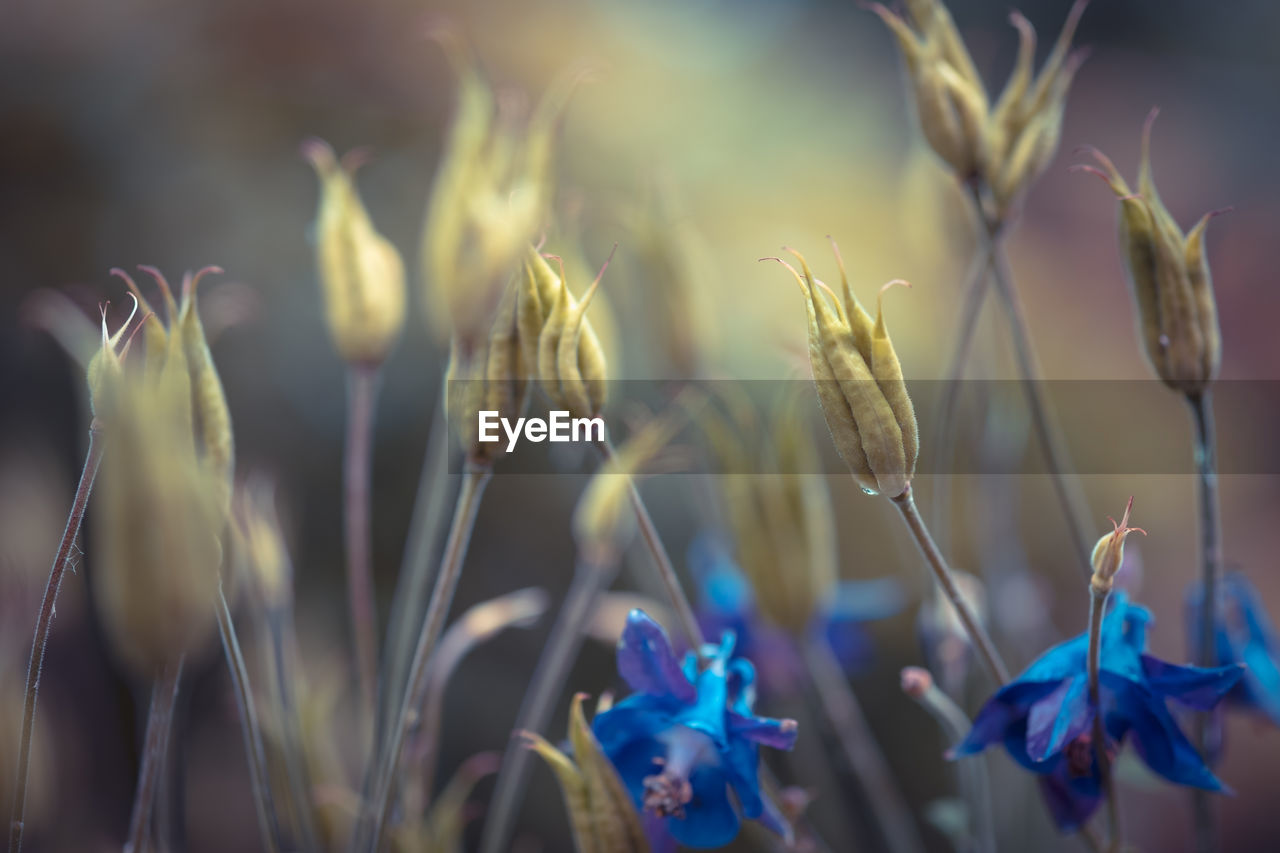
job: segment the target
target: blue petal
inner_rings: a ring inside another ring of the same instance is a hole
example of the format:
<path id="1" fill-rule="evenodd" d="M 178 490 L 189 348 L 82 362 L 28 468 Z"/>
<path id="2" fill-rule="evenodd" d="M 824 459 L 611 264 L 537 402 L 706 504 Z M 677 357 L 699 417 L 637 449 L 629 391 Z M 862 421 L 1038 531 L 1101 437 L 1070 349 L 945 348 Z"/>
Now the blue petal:
<path id="1" fill-rule="evenodd" d="M 737 737 L 776 749 L 791 750 L 794 746 L 798 732 L 795 720 L 783 720 L 754 716 L 745 716 L 730 710 L 727 715 L 727 729 L 730 739 Z"/>
<path id="2" fill-rule="evenodd" d="M 881 619 L 895 615 L 902 610 L 906 603 L 906 594 L 900 582 L 892 577 L 864 581 L 845 581 L 837 584 L 827 605 L 827 619 L 833 622 L 863 622 Z"/>
<path id="3" fill-rule="evenodd" d="M 723 541 L 713 534 L 703 533 L 694 538 L 687 551 L 687 560 L 700 592 L 700 603 L 710 610 L 723 614 L 739 616 L 749 613 L 753 608 L 754 597 L 752 588 L 745 575 L 734 561 Z"/>
<path id="4" fill-rule="evenodd" d="M 1183 734 L 1165 706 L 1164 701 L 1138 686 L 1134 686 L 1129 690 L 1117 695 L 1119 713 L 1123 713 L 1131 723 L 1130 732 L 1137 752 L 1151 770 L 1173 783 L 1219 792 L 1225 788 L 1205 764 L 1196 750 Z"/>
<path id="5" fill-rule="evenodd" d="M 1239 680 L 1244 668 L 1237 664 L 1211 668 L 1174 665 L 1144 654 L 1142 660 L 1146 683 L 1154 692 L 1167 696 L 1197 710 L 1208 710 L 1214 707 Z"/>
<path id="6" fill-rule="evenodd" d="M 685 807 L 685 818 L 667 818 L 667 829 L 677 841 L 689 847 L 706 849 L 724 846 L 737 836 L 740 825 L 740 818 L 728 794 L 728 782 L 720 769 L 713 767 L 701 767 L 692 774 L 689 781 L 693 790 L 693 798 Z"/>
<path id="7" fill-rule="evenodd" d="M 682 671 L 665 632 L 659 624 L 641 610 L 635 609 L 630 612 L 617 648 L 617 667 L 620 674 L 635 691 L 671 697 L 681 702 L 692 702 L 696 695 L 694 688 Z"/>
<path id="8" fill-rule="evenodd" d="M 667 828 L 667 820 L 649 811 L 645 811 L 641 813 L 642 828 L 649 844 L 649 853 L 678 853 L 678 844 Z"/>
<path id="9" fill-rule="evenodd" d="M 1025 733 L 1025 722 L 1028 711 L 1032 704 L 1055 689 L 1058 684 L 1051 682 L 1032 684 L 1024 684 L 1014 681 L 1002 688 L 983 706 L 975 717 L 970 731 L 963 740 L 948 752 L 951 757 L 976 754 L 991 745 L 1003 742 L 1011 726 L 1020 725 Z"/>
<path id="10" fill-rule="evenodd" d="M 1280 726 L 1280 665 L 1276 662 L 1280 654 L 1280 646 L 1259 594 L 1242 574 L 1233 572 L 1226 575 L 1223 580 L 1224 599 L 1237 607 L 1243 624 L 1233 630 L 1228 629 L 1234 646 L 1239 651 L 1235 659 L 1243 662 L 1248 668 L 1244 678 L 1250 700 Z"/>
<path id="11" fill-rule="evenodd" d="M 1055 824 L 1062 832 L 1072 832 L 1086 824 L 1101 803 L 1101 794 L 1097 779 L 1090 777 L 1073 778 L 1068 775 L 1066 762 L 1062 761 L 1055 772 L 1040 777 L 1039 781 L 1042 793 Z"/>
<path id="12" fill-rule="evenodd" d="M 1073 677 L 1085 669 L 1087 659 L 1088 643 L 1087 635 L 1081 634 L 1051 648 L 1030 664 L 1010 685 L 1019 683 L 1050 682 L 1057 683 L 1065 679 Z"/>
<path id="13" fill-rule="evenodd" d="M 1060 684 L 1055 690 L 1032 705 L 1028 717 L 1026 742 L 1028 754 L 1032 761 L 1040 762 L 1057 753 L 1068 743 L 1087 730 L 1092 723 L 1095 712 L 1089 701 L 1087 675 L 1082 674 Z"/>
<path id="14" fill-rule="evenodd" d="M 764 807 L 759 784 L 759 750 L 755 744 L 745 739 L 733 739 L 722 756 L 725 768 L 728 772 L 728 779 L 738 797 L 744 814 L 750 818 L 757 818 L 762 814 Z"/>
<path id="15" fill-rule="evenodd" d="M 658 707 L 655 698 L 645 694 L 635 694 L 612 708 L 596 715 L 592 721 L 592 729 L 604 752 L 611 758 L 637 740 L 652 740 L 660 733 L 670 728 L 674 723 L 668 709 Z"/>
<path id="16" fill-rule="evenodd" d="M 666 753 L 666 747 L 661 743 L 652 739 L 640 738 L 628 742 L 621 748 L 613 751 L 605 750 L 607 755 L 627 789 L 636 808 L 644 813 L 644 778 L 661 772 L 661 761 Z"/>
<path id="17" fill-rule="evenodd" d="M 844 672 L 848 674 L 853 674 L 864 668 L 872 661 L 873 643 L 860 620 L 846 620 L 834 617 L 827 621 L 818 623 L 814 628 L 819 634 L 817 640 L 828 644 Z"/>

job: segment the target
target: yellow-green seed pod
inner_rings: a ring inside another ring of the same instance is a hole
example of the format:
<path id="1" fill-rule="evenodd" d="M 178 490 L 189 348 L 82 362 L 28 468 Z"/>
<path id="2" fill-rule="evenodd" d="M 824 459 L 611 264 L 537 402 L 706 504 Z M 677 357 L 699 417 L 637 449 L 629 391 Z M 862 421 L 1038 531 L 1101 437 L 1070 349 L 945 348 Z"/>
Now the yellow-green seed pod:
<path id="1" fill-rule="evenodd" d="M 128 318 L 114 334 L 109 333 L 106 318 L 106 305 L 101 306 L 101 345 L 86 364 L 86 378 L 89 391 L 90 412 L 101 425 L 111 420 L 119 404 L 116 399 L 119 385 L 122 381 L 123 359 L 130 342 L 125 338 L 140 304 L 135 298 L 133 309 Z"/>
<path id="2" fill-rule="evenodd" d="M 276 510 L 274 486 L 261 476 L 252 476 L 237 493 L 238 514 L 242 539 L 240 545 L 257 593 L 268 608 L 276 609 L 286 606 L 292 598 L 292 566 L 280 527 Z"/>
<path id="3" fill-rule="evenodd" d="M 648 853 L 650 848 L 631 798 L 613 766 L 605 755 L 590 728 L 582 708 L 585 694 L 577 694 L 570 709 L 569 740 L 572 750 L 572 759 L 538 735 L 527 732 L 520 733 L 527 747 L 537 753 L 555 773 L 568 809 L 577 853 Z"/>
<path id="4" fill-rule="evenodd" d="M 234 475 L 234 436 L 229 407 L 221 380 L 210 351 L 196 303 L 196 287 L 205 273 L 222 273 L 220 268 L 211 266 L 184 276 L 181 306 L 171 334 L 180 335 L 192 387 L 192 401 L 202 460 L 211 470 L 219 489 L 218 503 L 224 515 L 229 517 Z"/>
<path id="5" fill-rule="evenodd" d="M 321 189 L 315 232 L 318 269 L 330 333 L 339 354 L 350 364 L 377 365 L 383 361 L 401 333 L 404 320 L 406 295 L 403 263 L 395 247 L 376 230 L 360 198 L 353 180 L 361 158 L 351 152 L 339 162 L 329 144 L 313 138 L 303 145 L 303 153 L 318 174 Z"/>
<path id="6" fill-rule="evenodd" d="M 1114 530 L 1100 538 L 1092 551 L 1091 562 L 1093 570 L 1091 586 L 1099 592 L 1109 592 L 1123 561 L 1123 550 L 1124 542 L 1128 535 L 1133 532 L 1146 533 L 1142 528 L 1130 527 L 1128 523 L 1133 501 L 1130 497 L 1120 523 L 1111 518 Z"/>
<path id="7" fill-rule="evenodd" d="M 1077 167 L 1101 177 L 1121 201 L 1118 230 L 1123 265 L 1137 311 L 1138 326 L 1144 351 L 1157 376 L 1170 388 L 1186 394 L 1199 394 L 1216 378 L 1221 358 L 1221 339 L 1211 278 L 1204 247 L 1204 235 L 1208 220 L 1221 211 L 1206 213 L 1185 236 L 1159 197 L 1152 176 L 1150 162 L 1150 133 L 1156 113 L 1153 109 L 1144 127 L 1137 193 L 1132 192 L 1113 163 L 1097 149 L 1088 149 L 1102 168 L 1086 166 Z"/>
<path id="8" fill-rule="evenodd" d="M 808 423 L 797 413 L 798 401 L 785 396 L 777 401 L 772 422 L 760 425 L 746 401 L 726 399 L 729 418 L 709 409 L 697 419 L 709 441 L 721 475 L 717 480 L 737 560 L 756 591 L 757 602 L 764 619 L 800 637 L 811 627 L 818 605 L 827 600 L 838 579 L 834 517 L 825 478 L 821 475 Z"/>
<path id="9" fill-rule="evenodd" d="M 874 323 L 853 295 L 844 272 L 843 263 L 836 251 L 842 276 L 842 298 L 815 279 L 804 257 L 788 248 L 800 263 L 801 271 L 782 261 L 797 281 L 804 296 L 808 318 L 810 362 L 819 397 L 835 445 L 864 491 L 897 497 L 906 491 L 915 470 L 918 453 L 918 428 L 898 360 L 879 309 Z"/>
<path id="10" fill-rule="evenodd" d="M 574 417 L 597 417 L 603 409 L 607 393 L 607 368 L 601 345 L 585 313 L 609 263 L 608 259 L 580 300 L 571 293 L 563 277 L 552 271 L 545 258 L 532 251 L 526 256 L 525 271 L 517 300 L 518 324 L 523 350 L 531 360 L 529 367 L 554 406 L 567 411 Z"/>

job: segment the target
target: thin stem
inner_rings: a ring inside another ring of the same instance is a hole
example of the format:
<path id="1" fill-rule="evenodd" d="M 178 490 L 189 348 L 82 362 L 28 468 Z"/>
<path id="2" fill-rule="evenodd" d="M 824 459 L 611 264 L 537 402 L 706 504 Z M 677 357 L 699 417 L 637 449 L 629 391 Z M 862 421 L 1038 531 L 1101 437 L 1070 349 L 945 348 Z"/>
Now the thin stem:
<path id="1" fill-rule="evenodd" d="M 1201 666 L 1215 665 L 1215 632 L 1218 620 L 1220 576 L 1223 559 L 1220 506 L 1219 502 L 1215 429 L 1212 400 L 1207 390 L 1199 394 L 1188 394 L 1187 399 L 1191 410 L 1194 429 L 1193 450 L 1197 472 L 1203 594 L 1200 617 L 1200 635 L 1197 639 L 1196 663 Z M 1217 848 L 1216 822 L 1209 793 L 1197 789 L 1192 792 L 1196 850 L 1202 853 L 1209 853 Z M 1209 728 L 1209 713 L 1200 713 L 1195 716 L 1194 729 L 1196 744 L 1202 756 L 1207 755 Z"/>
<path id="2" fill-rule="evenodd" d="M 1089 700 L 1095 710 L 1092 733 L 1094 756 L 1098 765 L 1101 783 L 1107 802 L 1109 833 L 1108 849 L 1115 850 L 1119 847 L 1121 834 L 1120 830 L 1118 800 L 1106 747 L 1106 735 L 1103 712 L 1101 707 L 1099 681 L 1101 649 L 1101 633 L 1106 603 L 1110 592 L 1109 587 L 1101 587 L 1090 583 L 1090 618 L 1088 656 L 1087 663 Z"/>
<path id="3" fill-rule="evenodd" d="M 301 733 L 301 724 L 295 696 L 291 662 L 296 662 L 292 614 L 288 605 L 269 607 L 267 615 L 271 646 L 274 690 L 278 723 L 281 731 L 283 760 L 298 834 L 298 841 L 304 851 L 320 850 L 315 830 L 315 818 L 311 800 L 311 785 Z"/>
<path id="4" fill-rule="evenodd" d="M 971 201 L 982 226 L 978 231 L 988 256 L 992 282 L 1007 316 L 1016 363 L 1022 379 L 1021 385 L 1027 400 L 1033 429 L 1045 454 L 1048 470 L 1057 498 L 1063 509 L 1063 515 L 1079 566 L 1086 577 L 1092 575 L 1091 542 L 1085 533 L 1089 528 L 1081 500 L 1073 491 L 1066 474 L 1071 468 L 1069 457 L 1050 413 L 1050 407 L 1044 392 L 1044 383 L 1030 341 L 1029 327 L 1021 301 L 1011 279 L 1004 256 L 1003 239 L 1003 222 L 991 219 L 984 213 L 980 189 L 976 184 L 971 186 Z"/>
<path id="5" fill-rule="evenodd" d="M 344 451 L 344 514 L 348 593 L 351 615 L 356 667 L 363 706 L 368 714 L 373 711 L 376 681 L 376 621 L 372 573 L 371 519 L 371 485 L 374 422 L 377 396 L 378 370 L 374 365 L 351 365 L 348 374 L 348 418 Z"/>
<path id="6" fill-rule="evenodd" d="M 374 795 L 366 810 L 362 810 L 356 826 L 356 849 L 375 853 L 391 808 L 393 791 L 407 729 L 412 725 L 414 716 L 413 697 L 420 694 L 430 659 L 443 628 L 458 582 L 483 493 L 492 475 L 491 467 L 468 464 L 458 496 L 448 540 L 409 671 L 409 678 L 394 724 L 390 729 L 368 789 Z"/>
<path id="7" fill-rule="evenodd" d="M 860 787 L 868 799 L 886 849 L 894 851 L 923 851 L 924 847 L 908 806 L 872 733 L 859 703 L 831 649 L 823 640 L 812 639 L 802 643 L 808 673 Z"/>
<path id="8" fill-rule="evenodd" d="M 448 504 L 447 488 L 449 481 L 447 474 L 450 446 L 445 408 L 442 404 L 436 406 L 429 432 L 404 551 L 390 613 L 378 721 L 383 727 L 392 723 L 390 717 L 402 698 L 400 691 L 407 680 L 407 667 L 426 607 L 432 579 L 433 557 L 437 552 L 444 529 Z"/>
<path id="9" fill-rule="evenodd" d="M 22 726 L 20 735 L 9 843 L 9 853 L 19 853 L 23 841 L 25 809 L 35 714 L 43 665 L 56 607 L 56 600 L 65 571 L 71 565 L 79 532 L 103 453 L 100 424 L 95 420 L 90 427 L 86 456 L 66 525 L 50 571 L 35 628 L 27 673 Z"/>
<path id="10" fill-rule="evenodd" d="M 132 812 L 128 840 L 123 849 L 125 853 L 147 853 L 150 842 L 151 818 L 156 797 L 156 790 L 163 773 L 174 707 L 181 677 L 182 659 L 176 664 L 168 665 L 161 670 L 153 684 L 141 762 Z"/>
<path id="11" fill-rule="evenodd" d="M 628 477 L 628 494 L 637 518 L 641 534 L 652 556 L 665 592 L 672 603 L 684 634 L 692 649 L 700 651 L 706 643 L 694 610 L 681 585 L 672 563 L 633 479 L 628 475 L 619 475 Z M 607 463 L 613 459 L 617 453 L 607 437 L 597 444 Z"/>
<path id="12" fill-rule="evenodd" d="M 217 611 L 219 631 L 240 719 L 246 757 L 250 778 L 250 787 L 257 815 L 263 846 L 267 853 L 279 853 L 280 824 L 272 799 L 260 726 L 245 663 L 230 610 L 220 585 L 218 593 Z"/>
<path id="13" fill-rule="evenodd" d="M 915 504 L 910 485 L 901 495 L 891 499 L 913 536 L 919 549 L 929 565 L 942 592 L 955 610 L 971 641 L 993 677 L 1001 686 L 1009 681 L 1008 671 L 991 639 L 978 620 L 956 585 L 950 568 L 931 536 L 927 527 Z"/>
<path id="14" fill-rule="evenodd" d="M 580 559 L 563 605 L 542 652 L 517 716 L 513 731 L 544 734 L 554 707 L 582 644 L 585 627 L 603 591 L 611 582 L 617 570 L 617 560 L 590 560 Z M 498 853 L 508 848 L 511 825 L 519 808 L 532 766 L 528 758 L 533 754 L 517 739 L 511 738 L 506 748 L 489 808 L 481 845 L 481 853 Z"/>

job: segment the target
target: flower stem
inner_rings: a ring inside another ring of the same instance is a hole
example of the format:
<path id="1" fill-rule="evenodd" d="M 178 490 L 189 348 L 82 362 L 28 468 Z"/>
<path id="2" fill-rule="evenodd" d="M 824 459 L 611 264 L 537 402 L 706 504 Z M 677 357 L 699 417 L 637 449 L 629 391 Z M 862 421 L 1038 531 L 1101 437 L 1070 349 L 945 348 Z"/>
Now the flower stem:
<path id="1" fill-rule="evenodd" d="M 400 757 L 407 730 L 413 723 L 414 707 L 411 699 L 420 694 L 432 653 L 442 631 L 456 589 L 483 493 L 493 473 L 490 467 L 469 463 L 458 496 L 448 540 L 409 670 L 409 677 L 394 723 L 389 730 L 379 756 L 375 746 L 375 771 L 368 781 L 367 792 L 372 792 L 372 799 L 361 812 L 356 827 L 356 849 L 376 853 L 382 830 L 390 814 Z"/>
<path id="2" fill-rule="evenodd" d="M 354 364 L 348 370 L 348 418 L 344 451 L 344 515 L 348 594 L 351 615 L 356 667 L 365 714 L 372 714 L 376 684 L 376 622 L 372 574 L 371 520 L 371 478 L 374 423 L 379 369 L 375 366 Z"/>
<path id="3" fill-rule="evenodd" d="M 1119 849 L 1121 834 L 1119 819 L 1118 797 L 1111 771 L 1110 760 L 1106 750 L 1106 736 L 1104 716 L 1101 706 L 1099 682 L 1101 650 L 1101 633 L 1106 604 L 1111 588 L 1090 583 L 1090 615 L 1088 657 L 1087 662 L 1089 701 L 1095 710 L 1092 733 L 1094 754 L 1107 804 L 1109 835 L 1108 850 Z"/>
<path id="4" fill-rule="evenodd" d="M 672 603 L 683 632 L 692 649 L 699 652 L 706 643 L 693 608 L 679 581 L 673 565 L 634 481 L 629 475 L 619 475 L 628 477 L 628 491 L 630 501 L 636 514 L 641 534 L 652 556 L 665 592 Z M 612 461 L 617 454 L 607 436 L 597 444 L 606 462 Z"/>
<path id="5" fill-rule="evenodd" d="M 617 571 L 616 554 L 609 560 L 589 560 L 580 557 L 574 576 L 554 626 L 541 654 L 516 718 L 513 731 L 544 734 L 552 712 L 582 643 L 585 627 L 604 589 L 608 587 Z M 532 754 L 518 738 L 512 738 L 507 746 L 491 800 L 480 849 L 482 853 L 498 853 L 508 848 L 511 825 L 519 807 L 531 767 L 529 759 Z"/>
<path id="6" fill-rule="evenodd" d="M 1221 521 L 1218 488 L 1215 428 L 1211 395 L 1207 390 L 1199 394 L 1187 394 L 1194 427 L 1193 452 L 1198 476 L 1198 498 L 1200 517 L 1201 565 L 1203 593 L 1196 661 L 1199 666 L 1212 666 L 1215 662 L 1215 633 L 1217 622 L 1222 553 Z M 1192 791 L 1196 850 L 1200 853 L 1209 853 L 1217 848 L 1215 818 L 1209 793 L 1198 789 Z M 1206 756 L 1209 727 L 1209 713 L 1198 713 L 1195 718 L 1194 731 L 1196 744 L 1202 755 Z"/>
<path id="7" fill-rule="evenodd" d="M 951 570 L 932 537 L 915 503 L 910 485 L 901 495 L 891 499 L 913 536 L 919 549 L 929 565 L 940 588 L 956 613 L 983 661 L 998 684 L 1003 685 L 1009 681 L 1008 671 L 991 639 L 956 586 Z"/>
<path id="8" fill-rule="evenodd" d="M 271 660 L 277 717 L 281 733 L 283 761 L 296 824 L 297 840 L 303 851 L 320 850 L 311 798 L 311 785 L 301 733 L 301 726 L 294 690 L 293 669 L 296 664 L 296 652 L 292 613 L 289 605 L 269 607 L 267 617 L 271 647 Z"/>
<path id="9" fill-rule="evenodd" d="M 250 685 L 249 677 L 230 610 L 220 585 L 218 593 L 217 610 L 219 631 L 240 718 L 245 751 L 250 777 L 250 787 L 257 815 L 264 850 L 268 853 L 277 853 L 280 849 L 280 830 L 278 816 L 272 799 L 260 726 Z"/>
<path id="10" fill-rule="evenodd" d="M 90 425 L 88 446 L 84 464 L 64 531 L 50 571 L 35 628 L 27 673 L 22 726 L 20 737 L 9 842 L 9 853 L 19 853 L 23 843 L 24 819 L 35 714 L 44 659 L 55 613 L 56 600 L 65 571 L 71 565 L 79 532 L 103 453 L 100 424 L 96 420 Z"/>
<path id="11" fill-rule="evenodd" d="M 448 503 L 447 487 L 449 483 L 447 473 L 450 445 L 444 404 L 436 406 L 428 436 L 403 557 L 391 606 L 388 630 L 378 721 L 384 727 L 392 724 L 391 713 L 398 707 L 416 637 L 424 615 L 431 586 L 433 561 L 443 533 Z"/>
<path id="12" fill-rule="evenodd" d="M 182 669 L 182 659 L 178 663 L 164 666 L 153 684 L 143 751 L 130 823 L 128 839 L 124 847 L 124 853 L 147 853 L 150 841 L 151 818 L 156 797 L 156 791 L 163 773 L 173 715 Z"/>
<path id="13" fill-rule="evenodd" d="M 802 642 L 808 673 L 845 754 L 848 763 L 870 804 L 886 849 L 894 851 L 923 851 L 924 847 L 908 806 L 871 731 L 860 705 L 830 647 L 820 638 Z"/>

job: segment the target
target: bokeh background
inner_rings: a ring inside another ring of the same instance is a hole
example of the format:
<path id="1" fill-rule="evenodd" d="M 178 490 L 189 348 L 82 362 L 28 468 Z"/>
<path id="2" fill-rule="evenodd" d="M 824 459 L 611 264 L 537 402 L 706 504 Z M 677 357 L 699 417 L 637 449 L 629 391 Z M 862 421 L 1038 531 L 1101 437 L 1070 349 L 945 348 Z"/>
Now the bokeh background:
<path id="1" fill-rule="evenodd" d="M 483 0 L 449 3 L 311 0 L 52 2 L 8 5 L 0 31 L 0 714 L 0 755 L 11 755 L 35 608 L 82 459 L 86 417 L 82 376 L 50 336 L 32 326 L 32 294 L 54 288 L 86 307 L 125 296 L 107 269 L 153 263 L 172 275 L 214 262 L 228 271 L 208 299 L 233 323 L 213 344 L 235 421 L 239 469 L 275 475 L 294 554 L 300 630 L 310 665 L 341 671 L 347 633 L 339 531 L 344 371 L 326 336 L 309 234 L 318 188 L 297 147 L 308 135 L 373 150 L 359 185 L 374 220 L 415 270 L 422 213 L 452 107 L 454 79 L 426 27 L 443 18 L 472 40 L 494 85 L 534 97 L 568 64 L 590 61 L 594 80 L 575 95 L 561 131 L 557 207 L 593 267 L 621 242 L 604 290 L 614 309 L 615 376 L 669 377 L 663 331 L 645 318 L 653 287 L 629 247 L 628 215 L 662 183 L 680 199 L 678 227 L 696 243 L 699 346 L 709 375 L 759 380 L 793 377 L 805 326 L 789 280 L 755 259 L 794 244 L 834 275 L 823 235 L 837 237 L 859 290 L 901 276 L 915 285 L 890 300 L 892 332 L 909 378 L 936 379 L 944 373 L 972 241 L 961 194 L 917 136 L 893 42 L 877 19 L 853 2 L 737 0 Z M 1211 226 L 1210 249 L 1224 338 L 1225 379 L 1280 379 L 1275 231 L 1280 220 L 1280 171 L 1273 156 L 1280 130 L 1280 8 L 1267 0 L 1095 0 L 1076 39 L 1093 50 L 1071 93 L 1059 157 L 1030 196 L 1009 248 L 1045 375 L 1055 379 L 1147 379 L 1114 244 L 1115 201 L 1094 179 L 1066 172 L 1077 144 L 1097 144 L 1133 175 L 1142 118 L 1159 104 L 1153 154 L 1162 197 L 1184 225 L 1212 207 L 1236 208 Z M 29 850 L 109 850 L 124 838 L 147 692 L 116 668 L 99 634 L 84 578 L 93 568 L 91 540 L 83 571 L 64 582 L 37 723 L 42 749 Z M 1024 613 L 1011 595 L 997 617 L 1040 625 L 1050 639 L 1083 630 L 1087 604 L 1048 485 L 1041 477 L 963 478 L 954 532 L 956 563 L 971 569 L 1006 559 L 1039 577 L 1048 611 Z M 574 565 L 568 522 L 582 476 L 498 476 L 483 505 L 457 608 L 530 584 L 562 595 Z M 213 654 L 191 667 L 180 722 L 186 843 L 191 851 L 254 850 L 257 839 L 234 709 L 220 658 Z M 425 330 L 416 275 L 408 331 L 387 368 L 376 433 L 375 560 L 383 616 L 394 584 L 443 361 Z M 1140 595 L 1158 616 L 1150 643 L 1160 657 L 1186 660 L 1181 597 L 1196 568 L 1192 478 L 1123 469 L 1116 473 L 1083 478 L 1098 533 L 1134 494 L 1144 572 Z M 913 608 L 874 627 L 877 660 L 854 684 L 911 803 L 921 813 L 951 786 L 936 727 L 896 689 L 898 668 L 921 661 Z M 472 753 L 502 748 L 547 625 L 494 639 L 470 657 L 447 702 L 443 776 Z M 1233 715 L 1221 775 L 1237 792 L 1220 803 L 1226 850 L 1268 849 L 1280 830 L 1280 734 Z M 1240 473 L 1222 479 L 1227 560 L 1248 570 L 1273 610 L 1280 607 L 1274 536 L 1280 479 Z M 846 577 L 898 576 L 921 591 L 914 554 L 883 503 L 832 477 Z M 1178 399 L 1156 395 L 1149 414 L 1116 420 L 1105 411 L 1059 411 L 1071 444 L 1095 451 L 1146 434 L 1177 449 L 1190 435 Z M 1142 849 L 1181 850 L 1189 839 L 1185 792 L 1135 778 L 1124 787 L 1127 831 Z M 958 0 L 950 5 L 990 86 L 1001 85 L 1016 48 L 1006 0 Z M 1222 416 L 1222 441 L 1236 457 L 1275 471 L 1275 402 L 1260 384 L 1246 424 Z M 1013 850 L 1059 843 L 1002 755 L 996 796 Z M 529 849 L 568 850 L 567 824 L 550 774 L 539 767 L 519 825 Z M 646 488 L 674 554 L 697 532 L 696 491 L 685 478 L 655 478 Z M 593 642 L 583 652 L 570 687 L 594 693 L 615 685 L 610 646 Z M 975 373 L 1014 376 L 998 314 L 987 312 Z M 813 815 L 832 840 L 844 839 L 857 809 L 820 785 Z M 1025 416 L 1015 396 L 989 423 L 1001 449 L 1028 454 Z M 1019 2 L 1046 42 L 1055 36 L 1070 0 Z M 1044 648 L 1015 641 L 1005 651 L 1017 667 Z"/>

